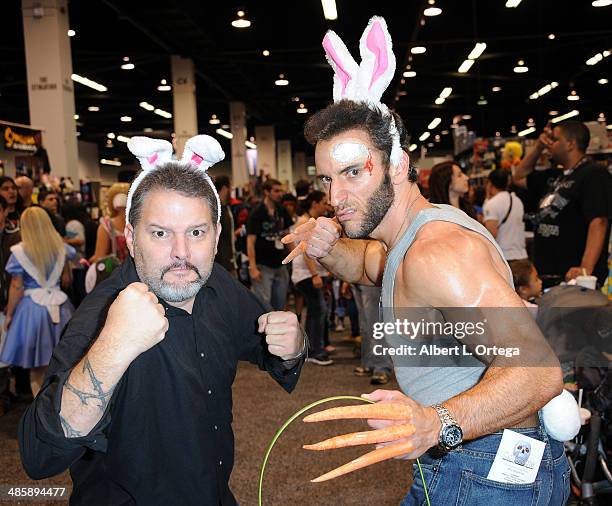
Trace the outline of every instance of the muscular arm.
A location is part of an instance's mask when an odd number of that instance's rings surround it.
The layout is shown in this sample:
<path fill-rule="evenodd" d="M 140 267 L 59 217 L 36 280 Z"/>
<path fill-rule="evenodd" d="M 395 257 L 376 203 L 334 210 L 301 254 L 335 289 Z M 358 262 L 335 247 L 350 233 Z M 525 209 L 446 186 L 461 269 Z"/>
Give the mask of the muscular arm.
<path fill-rule="evenodd" d="M 101 419 L 106 410 L 115 387 L 132 361 L 132 357 L 118 352 L 110 334 L 103 329 L 101 334 L 81 361 L 74 367 L 63 388 L 60 415 L 60 421 L 66 437 L 81 437 L 87 435 Z"/>
<path fill-rule="evenodd" d="M 494 238 L 496 238 L 498 230 L 498 226 L 499 222 L 496 220 L 485 220 L 484 225 Z"/>
<path fill-rule="evenodd" d="M 381 286 L 382 278 L 386 256 L 386 250 L 381 242 L 373 240 L 360 240 L 343 238 L 338 241 L 329 255 L 319 259 L 322 265 L 336 276 L 348 282 L 372 286 Z"/>
<path fill-rule="evenodd" d="M 21 275 L 12 275 L 10 283 L 6 313 L 7 318 L 12 318 L 16 307 L 18 303 L 24 295 L 24 291 L 23 278 Z"/>
<path fill-rule="evenodd" d="M 449 234 L 445 241 L 429 242 L 410 252 L 410 258 L 403 264 L 404 284 L 419 305 L 441 308 L 474 308 L 487 318 L 487 330 L 481 343 L 488 346 L 519 347 L 523 356 L 510 359 L 498 355 L 492 358 L 480 382 L 470 389 L 450 399 L 444 403 L 462 427 L 465 439 L 472 439 L 519 423 L 529 417 L 562 391 L 562 376 L 557 360 L 535 322 L 504 277 L 499 261 L 495 259 L 485 240 L 462 231 Z M 441 309 L 446 319 L 453 320 L 457 315 L 448 315 L 449 310 Z M 464 340 L 471 349 L 480 342 Z M 434 422 L 439 428 L 439 421 L 434 413 Z"/>

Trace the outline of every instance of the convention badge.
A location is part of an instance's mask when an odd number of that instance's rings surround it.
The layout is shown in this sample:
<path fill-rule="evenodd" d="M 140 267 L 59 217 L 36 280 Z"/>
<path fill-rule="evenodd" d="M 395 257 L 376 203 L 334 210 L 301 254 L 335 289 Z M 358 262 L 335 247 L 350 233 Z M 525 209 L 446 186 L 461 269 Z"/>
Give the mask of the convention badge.
<path fill-rule="evenodd" d="M 534 482 L 538 472 L 545 448 L 545 443 L 536 439 L 532 438 L 511 430 L 505 429 L 497 452 L 495 456 L 493 464 L 488 474 L 487 479 L 503 483 L 522 484 L 530 484 Z"/>

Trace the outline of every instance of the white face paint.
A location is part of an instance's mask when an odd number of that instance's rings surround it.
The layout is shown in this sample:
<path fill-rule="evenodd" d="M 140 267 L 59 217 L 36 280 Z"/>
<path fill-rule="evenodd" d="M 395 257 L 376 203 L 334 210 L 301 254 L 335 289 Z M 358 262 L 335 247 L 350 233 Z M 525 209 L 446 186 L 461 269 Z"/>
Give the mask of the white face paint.
<path fill-rule="evenodd" d="M 353 142 L 343 142 L 334 146 L 331 151 L 331 157 L 339 163 L 343 164 L 367 157 L 369 153 L 368 149 L 364 144 Z"/>

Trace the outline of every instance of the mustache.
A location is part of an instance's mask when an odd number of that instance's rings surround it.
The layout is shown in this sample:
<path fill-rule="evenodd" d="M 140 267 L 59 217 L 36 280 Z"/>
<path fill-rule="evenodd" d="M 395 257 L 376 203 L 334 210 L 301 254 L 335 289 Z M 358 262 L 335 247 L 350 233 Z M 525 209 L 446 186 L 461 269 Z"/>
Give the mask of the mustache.
<path fill-rule="evenodd" d="M 189 269 L 194 271 L 198 277 L 198 279 L 201 279 L 201 274 L 196 266 L 186 261 L 180 262 L 175 262 L 163 268 L 161 275 L 162 279 L 166 273 L 172 269 L 178 269 L 176 268 L 185 269 Z"/>

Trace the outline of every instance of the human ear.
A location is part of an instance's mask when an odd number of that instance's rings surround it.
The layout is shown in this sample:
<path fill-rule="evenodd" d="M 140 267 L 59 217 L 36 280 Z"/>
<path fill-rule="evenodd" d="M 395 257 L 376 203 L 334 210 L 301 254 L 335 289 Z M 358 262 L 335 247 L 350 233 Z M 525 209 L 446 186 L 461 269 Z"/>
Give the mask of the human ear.
<path fill-rule="evenodd" d="M 131 224 L 127 223 L 124 229 L 124 235 L 126 239 L 126 244 L 130 253 L 131 256 L 134 257 L 134 232 L 133 228 Z"/>

